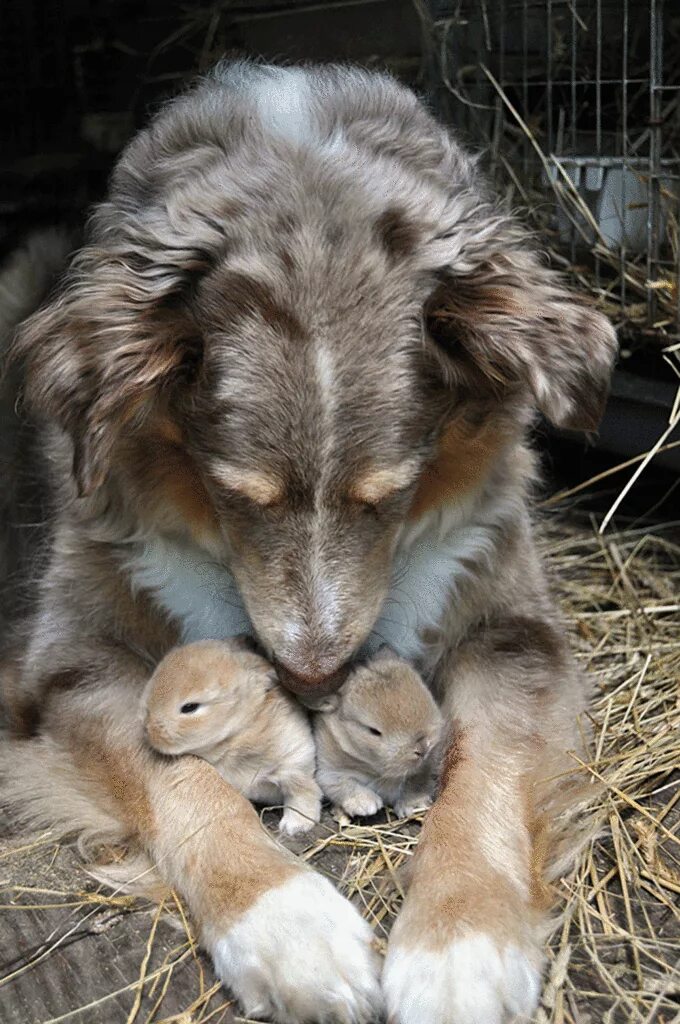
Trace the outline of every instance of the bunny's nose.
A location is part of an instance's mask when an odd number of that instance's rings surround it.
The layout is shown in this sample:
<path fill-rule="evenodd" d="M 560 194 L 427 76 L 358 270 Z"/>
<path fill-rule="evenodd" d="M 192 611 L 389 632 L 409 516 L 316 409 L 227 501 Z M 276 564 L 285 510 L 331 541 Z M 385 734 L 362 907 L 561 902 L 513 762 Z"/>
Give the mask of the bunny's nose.
<path fill-rule="evenodd" d="M 347 665 L 337 666 L 324 664 L 323 660 L 313 665 L 300 665 L 286 661 L 275 659 L 275 664 L 280 681 L 290 691 L 301 696 L 323 696 L 333 693 L 341 687 L 345 680 L 349 670 Z"/>

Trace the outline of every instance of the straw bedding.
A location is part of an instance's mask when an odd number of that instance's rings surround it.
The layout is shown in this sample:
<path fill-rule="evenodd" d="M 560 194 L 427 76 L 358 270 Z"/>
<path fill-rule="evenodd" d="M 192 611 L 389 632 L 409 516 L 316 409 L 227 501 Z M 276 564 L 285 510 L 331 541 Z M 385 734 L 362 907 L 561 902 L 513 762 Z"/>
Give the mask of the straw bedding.
<path fill-rule="evenodd" d="M 575 652 L 593 682 L 592 718 L 594 741 L 591 761 L 582 768 L 593 780 L 594 812 L 599 828 L 571 877 L 560 879 L 556 893 L 561 913 L 551 942 L 547 977 L 537 1021 L 573 1024 L 669 1024 L 680 1021 L 680 853 L 677 830 L 680 813 L 680 596 L 680 535 L 677 524 L 611 529 L 601 536 L 592 521 L 572 508 L 571 513 L 549 514 L 542 523 L 543 547 L 563 606 L 571 624 Z M 72 848 L 57 846 L 48 833 L 29 838 L 7 835 L 0 846 L 0 933 L 17 939 L 3 939 L 0 1018 L 10 1024 L 51 1024 L 64 1020 L 150 1024 L 193 1024 L 239 1020 L 197 948 L 180 904 L 173 900 L 158 908 L 130 897 L 101 890 L 83 875 Z M 329 876 L 358 905 L 374 927 L 382 948 L 401 899 L 400 870 L 415 850 L 418 820 L 399 822 L 385 818 L 340 829 L 328 818 L 297 849 L 304 858 Z M 38 989 L 52 990 L 76 954 L 84 960 L 79 983 L 59 995 L 59 1002 L 31 1001 Z M 117 974 L 105 970 L 115 945 Z"/>

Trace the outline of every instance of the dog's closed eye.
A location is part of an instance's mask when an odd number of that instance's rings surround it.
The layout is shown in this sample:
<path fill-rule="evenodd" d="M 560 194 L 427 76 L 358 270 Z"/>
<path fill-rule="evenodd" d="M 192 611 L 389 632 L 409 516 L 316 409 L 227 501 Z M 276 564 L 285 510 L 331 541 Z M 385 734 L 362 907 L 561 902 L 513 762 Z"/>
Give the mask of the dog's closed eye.
<path fill-rule="evenodd" d="M 219 462 L 212 465 L 212 474 L 218 485 L 241 496 L 262 507 L 269 507 L 278 503 L 283 499 L 283 484 L 274 476 L 266 472 L 238 467 L 227 463 Z"/>
<path fill-rule="evenodd" d="M 379 468 L 372 468 L 365 472 L 355 479 L 350 488 L 349 493 L 350 500 L 370 507 L 374 507 L 408 488 L 415 480 L 421 467 L 416 460 L 408 460 L 398 466 Z"/>

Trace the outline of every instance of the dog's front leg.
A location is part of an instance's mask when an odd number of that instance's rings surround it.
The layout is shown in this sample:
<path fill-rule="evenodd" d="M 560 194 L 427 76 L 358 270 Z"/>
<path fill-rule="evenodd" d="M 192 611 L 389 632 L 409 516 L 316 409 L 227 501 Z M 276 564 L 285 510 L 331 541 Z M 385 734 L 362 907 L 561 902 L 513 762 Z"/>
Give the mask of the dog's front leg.
<path fill-rule="evenodd" d="M 168 823 L 152 842 L 157 865 L 182 893 L 199 925 L 202 941 L 211 954 L 219 977 L 234 991 L 247 1016 L 293 1024 L 334 1020 L 363 1024 L 375 1018 L 380 1002 L 371 930 L 348 901 L 337 892 L 331 883 L 272 842 L 262 829 L 253 807 L 217 775 L 213 768 L 196 758 L 182 758 L 153 783 L 152 792 Z M 319 797 L 309 815 L 317 813 Z"/>
<path fill-rule="evenodd" d="M 443 681 L 450 734 L 439 796 L 427 817 L 413 863 L 409 893 L 390 940 L 383 981 L 391 1024 L 497 1024 L 530 1018 L 538 1003 L 550 899 L 544 880 L 549 864 L 553 875 L 563 867 L 573 834 L 552 828 L 559 814 L 562 829 L 584 788 L 574 777 L 575 762 L 564 751 L 577 745 L 576 718 L 583 701 L 583 686 L 556 631 L 544 620 L 515 618 L 492 626 L 450 658 Z"/>
<path fill-rule="evenodd" d="M 32 772 L 25 803 L 43 797 L 47 805 L 37 809 L 46 819 L 60 815 L 66 828 L 103 829 L 107 819 L 144 848 L 164 881 L 182 895 L 222 980 L 234 991 L 247 1015 L 293 1024 L 333 1020 L 361 1024 L 373 1019 L 381 1001 L 370 927 L 330 883 L 275 843 L 265 832 L 253 807 L 205 761 L 197 757 L 162 758 L 145 745 L 138 701 L 148 672 L 132 655 L 100 645 L 83 664 L 40 680 L 46 699 L 42 738 L 16 745 Z"/>

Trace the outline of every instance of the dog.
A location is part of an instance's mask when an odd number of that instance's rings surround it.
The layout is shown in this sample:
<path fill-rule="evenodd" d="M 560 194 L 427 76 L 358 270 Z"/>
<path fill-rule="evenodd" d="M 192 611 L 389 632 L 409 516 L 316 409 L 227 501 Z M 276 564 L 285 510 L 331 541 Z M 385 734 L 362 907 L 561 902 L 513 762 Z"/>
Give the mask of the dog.
<path fill-rule="evenodd" d="M 167 107 L 127 146 L 58 292 L 17 333 L 12 352 L 23 368 L 26 409 L 43 424 L 56 512 L 32 616 L 25 624 L 20 684 L 14 685 L 14 720 L 29 738 L 14 742 L 4 789 L 25 816 L 70 831 L 122 836 L 137 843 L 188 905 L 217 971 L 248 1014 L 280 1020 L 368 1022 L 385 1010 L 393 1024 L 498 1024 L 537 1007 L 550 903 L 549 883 L 570 865 L 580 836 L 574 823 L 585 796 L 572 756 L 588 691 L 572 660 L 532 537 L 529 507 L 537 471 L 527 435 L 538 411 L 559 427 L 593 431 L 604 407 L 616 345 L 612 325 L 543 263 L 523 229 L 489 191 L 477 163 L 408 90 L 384 75 L 343 67 L 280 67 L 227 63 Z M 269 839 L 250 804 L 199 758 L 162 759 L 145 745 L 135 708 L 154 666 L 174 644 L 252 633 L 290 691 L 312 702 L 340 688 L 353 660 L 386 644 L 425 677 L 446 715 L 446 751 L 439 796 L 426 816 L 403 909 L 393 929 L 380 982 L 370 928 L 330 884 Z"/>

